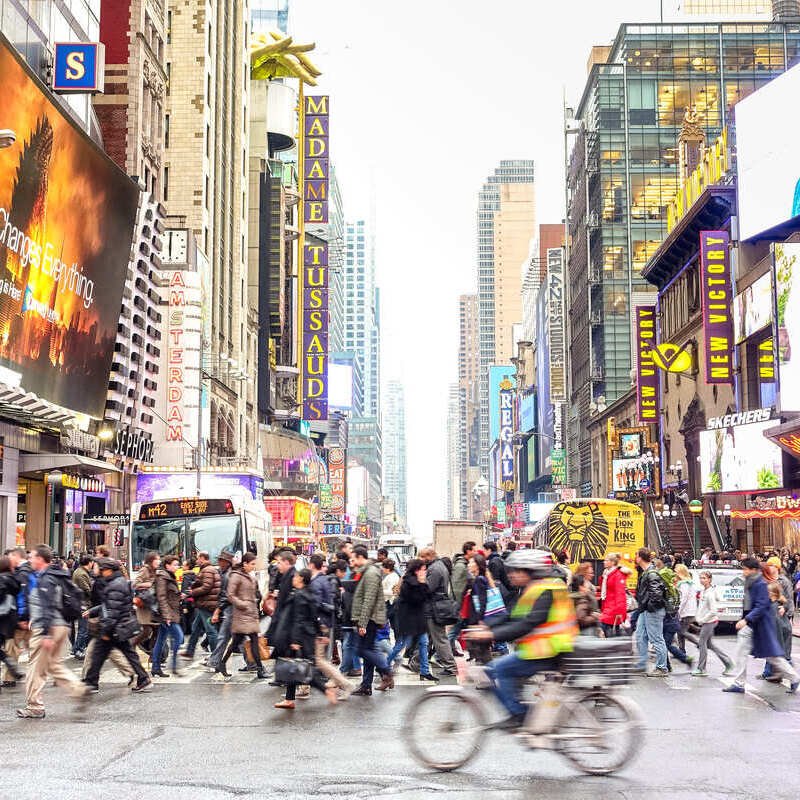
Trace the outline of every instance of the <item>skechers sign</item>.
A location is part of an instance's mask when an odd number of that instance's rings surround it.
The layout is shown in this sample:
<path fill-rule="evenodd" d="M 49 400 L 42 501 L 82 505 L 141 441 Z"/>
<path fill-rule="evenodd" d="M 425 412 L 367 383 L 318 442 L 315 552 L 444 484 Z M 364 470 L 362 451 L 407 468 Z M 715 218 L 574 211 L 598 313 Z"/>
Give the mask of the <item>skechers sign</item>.
<path fill-rule="evenodd" d="M 53 76 L 53 90 L 58 93 L 102 93 L 104 88 L 105 46 L 101 43 L 88 43 L 60 42 L 54 44 L 55 50 Z"/>
<path fill-rule="evenodd" d="M 733 379 L 733 302 L 731 286 L 729 243 L 729 235 L 727 231 L 702 231 L 700 235 L 701 255 L 700 263 L 703 306 L 703 329 L 705 344 L 705 384 L 731 384 Z"/>
<path fill-rule="evenodd" d="M 511 492 L 514 488 L 514 459 L 513 440 L 514 418 L 514 397 L 513 384 L 507 379 L 500 383 L 500 429 L 499 433 L 501 472 L 501 488 Z"/>

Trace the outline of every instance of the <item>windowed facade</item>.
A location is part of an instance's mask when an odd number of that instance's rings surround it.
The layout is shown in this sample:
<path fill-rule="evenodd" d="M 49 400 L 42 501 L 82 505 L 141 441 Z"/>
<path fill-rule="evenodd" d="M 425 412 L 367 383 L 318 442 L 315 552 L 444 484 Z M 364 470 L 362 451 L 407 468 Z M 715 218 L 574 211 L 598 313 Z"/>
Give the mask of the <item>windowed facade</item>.
<path fill-rule="evenodd" d="M 573 420 L 587 416 L 590 403 L 602 395 L 608 404 L 629 390 L 631 367 L 631 295 L 652 291 L 639 274 L 666 236 L 666 209 L 679 187 L 677 139 L 688 107 L 694 111 L 709 143 L 715 140 L 725 126 L 734 126 L 734 104 L 800 61 L 800 25 L 793 22 L 759 23 L 695 23 L 687 24 L 626 25 L 621 27 L 607 63 L 594 66 L 576 114 L 583 126 L 572 151 L 568 180 L 570 248 Z M 571 432 L 569 462 L 574 469 L 569 485 L 591 487 L 588 433 Z"/>

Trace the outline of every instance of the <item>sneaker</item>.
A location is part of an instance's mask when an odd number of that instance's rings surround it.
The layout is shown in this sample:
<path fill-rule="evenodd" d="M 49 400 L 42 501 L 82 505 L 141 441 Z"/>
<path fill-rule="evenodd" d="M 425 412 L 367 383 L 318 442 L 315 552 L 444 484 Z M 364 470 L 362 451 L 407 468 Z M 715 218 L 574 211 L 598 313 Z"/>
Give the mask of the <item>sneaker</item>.
<path fill-rule="evenodd" d="M 457 675 L 457 670 L 453 667 L 447 667 L 440 670 L 440 676 L 453 676 Z"/>
<path fill-rule="evenodd" d="M 427 674 L 420 674 L 419 678 L 421 682 L 422 681 L 426 681 L 438 683 L 439 682 L 439 678 L 431 673 Z"/>
<path fill-rule="evenodd" d="M 731 684 L 731 685 L 722 689 L 723 692 L 730 693 L 735 693 L 744 694 L 745 692 L 744 687 L 739 686 L 735 684 Z"/>
<path fill-rule="evenodd" d="M 41 719 L 45 718 L 45 710 L 43 709 L 39 710 L 26 708 L 16 709 L 16 716 L 25 719 Z"/>
<path fill-rule="evenodd" d="M 149 678 L 143 682 L 139 683 L 138 682 L 136 686 L 132 687 L 132 691 L 138 693 L 147 693 L 152 691 L 153 683 Z"/>
<path fill-rule="evenodd" d="M 788 694 L 793 694 L 797 693 L 798 689 L 799 687 L 800 689 L 800 681 L 796 681 L 798 682 L 791 683 L 789 688 L 787 691 Z"/>
<path fill-rule="evenodd" d="M 86 687 L 85 694 L 95 694 L 99 693 L 99 685 L 85 684 Z"/>
<path fill-rule="evenodd" d="M 695 677 L 708 677 L 708 675 L 707 671 L 698 669 L 694 669 L 690 674 Z"/>
<path fill-rule="evenodd" d="M 755 676 L 757 680 L 764 680 L 768 679 L 769 676 L 766 675 L 762 673 L 760 673 Z"/>
<path fill-rule="evenodd" d="M 653 678 L 665 678 L 669 676 L 669 671 L 664 669 L 656 669 L 652 671 L 645 673 L 646 677 Z"/>

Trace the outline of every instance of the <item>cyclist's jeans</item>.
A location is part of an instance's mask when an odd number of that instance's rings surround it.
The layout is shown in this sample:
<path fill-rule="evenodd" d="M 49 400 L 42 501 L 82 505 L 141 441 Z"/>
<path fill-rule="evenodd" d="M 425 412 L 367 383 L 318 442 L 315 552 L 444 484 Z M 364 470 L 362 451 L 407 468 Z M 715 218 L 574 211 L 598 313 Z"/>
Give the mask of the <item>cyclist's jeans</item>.
<path fill-rule="evenodd" d="M 499 701 L 512 716 L 521 717 L 526 713 L 526 707 L 519 699 L 521 692 L 521 681 L 540 672 L 555 671 L 559 668 L 557 658 L 525 660 L 520 658 L 515 654 L 510 654 L 492 662 L 485 671 L 492 681 L 492 690 Z"/>

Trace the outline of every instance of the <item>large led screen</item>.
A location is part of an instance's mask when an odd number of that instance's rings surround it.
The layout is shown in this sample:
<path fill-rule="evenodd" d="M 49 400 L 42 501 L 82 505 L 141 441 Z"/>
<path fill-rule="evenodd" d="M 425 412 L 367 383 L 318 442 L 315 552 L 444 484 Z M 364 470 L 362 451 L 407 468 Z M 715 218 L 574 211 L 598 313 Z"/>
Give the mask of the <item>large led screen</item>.
<path fill-rule="evenodd" d="M 738 168 L 738 202 L 741 240 L 746 240 L 800 215 L 800 145 L 797 134 L 800 124 L 800 64 L 779 76 L 735 105 L 736 140 Z"/>
<path fill-rule="evenodd" d="M 103 416 L 112 356 L 137 208 L 138 188 L 47 96 L 44 88 L 17 57 L 5 39 L 0 38 L 0 70 L 4 95 L 0 110 L 0 127 L 15 131 L 16 143 L 0 152 L 0 364 L 10 370 L 22 388 L 60 406 L 97 417 Z"/>
<path fill-rule="evenodd" d="M 350 410 L 353 406 L 353 365 L 328 362 L 328 399 L 329 407 L 344 410 Z"/>
<path fill-rule="evenodd" d="M 776 285 L 778 353 L 781 411 L 800 411 L 800 243 L 774 244 L 774 261 Z"/>
<path fill-rule="evenodd" d="M 764 436 L 764 430 L 776 426 L 774 420 L 758 423 L 701 431 L 700 436 L 702 493 L 753 491 L 776 489 L 783 487 L 782 450 Z"/>
<path fill-rule="evenodd" d="M 771 273 L 767 273 L 737 295 L 734 305 L 734 324 L 735 340 L 738 344 L 771 324 L 773 315 L 773 297 Z"/>

